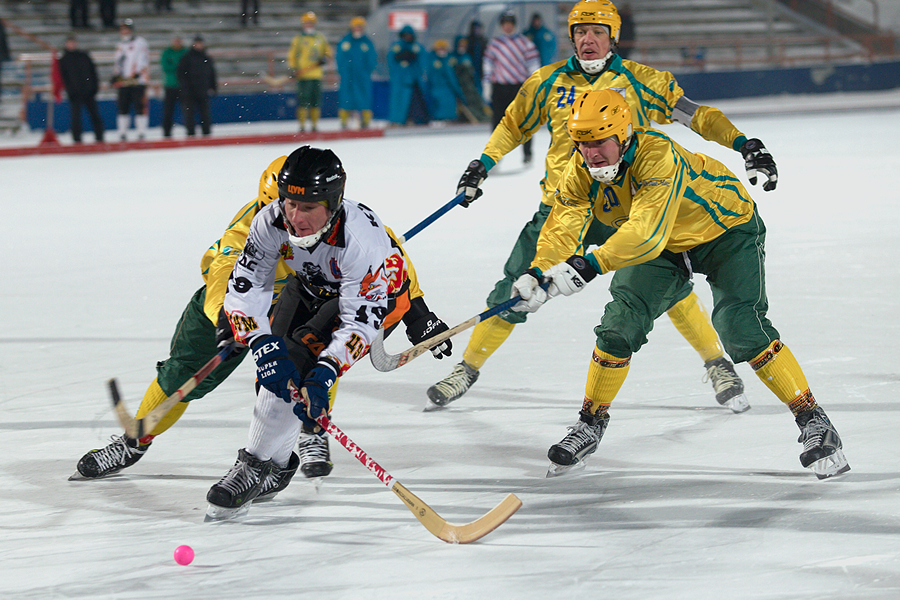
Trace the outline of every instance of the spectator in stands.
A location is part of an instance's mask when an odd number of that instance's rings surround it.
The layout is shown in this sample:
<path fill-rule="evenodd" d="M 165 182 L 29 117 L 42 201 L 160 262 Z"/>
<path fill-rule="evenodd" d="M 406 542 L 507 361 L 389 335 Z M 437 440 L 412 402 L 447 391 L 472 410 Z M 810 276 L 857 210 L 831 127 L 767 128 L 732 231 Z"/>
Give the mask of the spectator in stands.
<path fill-rule="evenodd" d="M 155 8 L 157 13 L 166 12 L 172 12 L 173 10 L 171 3 L 171 0 L 155 0 Z"/>
<path fill-rule="evenodd" d="M 450 61 L 463 95 L 463 99 L 460 109 L 463 114 L 461 120 L 472 122 L 489 122 L 490 118 L 481 97 L 480 87 L 477 82 L 473 60 L 468 53 L 468 37 L 458 36 L 455 41 L 454 52 L 451 56 Z"/>
<path fill-rule="evenodd" d="M 82 141 L 82 108 L 86 109 L 89 115 L 93 126 L 96 142 L 101 144 L 104 140 L 104 126 L 100 115 L 96 98 L 99 88 L 99 79 L 95 64 L 87 52 L 78 49 L 77 37 L 73 34 L 68 36 L 65 43 L 65 49 L 58 62 L 60 72 L 69 101 L 71 110 L 71 127 L 73 142 L 79 145 Z"/>
<path fill-rule="evenodd" d="M 317 17 L 314 12 L 309 11 L 301 17 L 303 32 L 293 38 L 287 57 L 288 65 L 294 72 L 297 82 L 297 116 L 300 132 L 304 132 L 306 119 L 309 118 L 312 132 L 316 132 L 321 113 L 320 107 L 322 92 L 323 67 L 332 55 L 332 51 L 324 36 L 316 31 Z"/>
<path fill-rule="evenodd" d="M 117 0 L 99 0 L 99 4 L 100 12 L 103 28 L 111 30 L 116 28 L 116 10 Z"/>
<path fill-rule="evenodd" d="M 483 25 L 479 20 L 474 20 L 470 23 L 469 34 L 467 39 L 468 45 L 468 53 L 471 57 L 475 68 L 476 80 L 480 94 L 482 93 L 481 84 L 483 77 L 482 69 L 484 52 L 488 42 L 483 33 Z"/>
<path fill-rule="evenodd" d="M 347 129 L 351 112 L 359 112 L 360 128 L 367 129 L 372 119 L 372 73 L 377 65 L 377 54 L 374 44 L 365 34 L 366 20 L 358 16 L 350 20 L 350 32 L 341 39 L 336 50 L 336 60 L 340 81 L 338 93 L 339 107 L 339 116 L 342 129 Z"/>
<path fill-rule="evenodd" d="M 399 38 L 389 49 L 387 58 L 390 80 L 389 122 L 396 127 L 406 125 L 409 117 L 411 107 L 418 102 L 421 106 L 425 104 L 424 85 L 424 68 L 425 54 L 422 47 L 416 40 L 415 30 L 409 25 L 405 25 L 400 31 Z"/>
<path fill-rule="evenodd" d="M 464 102 L 463 94 L 450 61 L 450 46 L 447 40 L 439 39 L 434 42 L 432 50 L 428 57 L 426 74 L 428 95 L 428 107 L 432 125 L 455 121 L 458 115 L 457 102 Z"/>
<path fill-rule="evenodd" d="M 536 70 L 540 67 L 540 58 L 536 45 L 523 35 L 515 33 L 517 19 L 513 13 L 507 12 L 500 16 L 501 34 L 490 41 L 484 53 L 483 66 L 483 92 L 486 100 L 490 98 L 492 112 L 492 125 L 495 129 L 503 117 L 507 107 L 514 99 L 522 83 Z M 523 145 L 524 163 L 529 164 L 532 160 L 532 141 L 530 137 Z"/>
<path fill-rule="evenodd" d="M 5 26 L 5 22 L 0 18 L 0 101 L 2 101 L 2 69 L 3 63 L 11 60 L 11 55 L 8 44 Z"/>
<path fill-rule="evenodd" d="M 541 66 L 547 65 L 556 61 L 557 47 L 556 37 L 544 24 L 542 17 L 539 13 L 533 13 L 529 28 L 522 33 L 534 43 L 538 50 L 540 57 Z"/>
<path fill-rule="evenodd" d="M 187 134 L 190 138 L 195 135 L 196 114 L 199 118 L 199 122 L 203 136 L 209 136 L 211 131 L 210 96 L 216 95 L 217 87 L 216 73 L 212 57 L 207 54 L 203 37 L 199 34 L 194 37 L 191 49 L 182 57 L 178 64 L 178 78 Z"/>
<path fill-rule="evenodd" d="M 71 29 L 89 29 L 88 8 L 88 0 L 70 0 L 69 12 L 70 20 Z"/>
<path fill-rule="evenodd" d="M 241 22 L 242 26 L 246 27 L 248 22 L 248 16 L 255 26 L 259 24 L 259 0 L 241 0 Z M 252 12 L 247 11 L 252 7 Z"/>
<path fill-rule="evenodd" d="M 172 38 L 170 46 L 164 49 L 160 57 L 161 68 L 163 75 L 163 83 L 164 93 L 162 123 L 163 135 L 167 138 L 171 137 L 174 120 L 174 110 L 180 99 L 180 90 L 178 76 L 178 66 L 181 59 L 188 51 L 179 34 L 175 34 Z"/>
<path fill-rule="evenodd" d="M 124 19 L 119 27 L 120 41 L 115 52 L 113 71 L 113 85 L 117 90 L 118 95 L 117 102 L 118 113 L 117 120 L 117 131 L 121 142 L 127 140 L 126 133 L 131 123 L 131 109 L 134 108 L 134 122 L 140 141 L 145 138 L 148 123 L 147 104 L 147 86 L 149 82 L 149 46 L 145 39 L 134 34 L 134 22 L 130 19 Z"/>
<path fill-rule="evenodd" d="M 619 41 L 617 53 L 623 60 L 628 58 L 634 48 L 635 36 L 635 26 L 632 9 L 628 3 L 622 3 L 618 11 L 621 18 L 621 23 Z"/>

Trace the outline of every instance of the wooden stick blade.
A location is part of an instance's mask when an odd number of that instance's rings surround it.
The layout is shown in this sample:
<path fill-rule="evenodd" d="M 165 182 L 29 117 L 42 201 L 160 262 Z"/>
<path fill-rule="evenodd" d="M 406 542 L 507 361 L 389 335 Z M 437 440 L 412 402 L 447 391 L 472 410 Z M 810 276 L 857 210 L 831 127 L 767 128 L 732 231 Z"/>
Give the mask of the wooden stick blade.
<path fill-rule="evenodd" d="M 428 531 L 444 542 L 458 544 L 467 544 L 480 539 L 494 530 L 502 524 L 522 506 L 521 500 L 513 494 L 509 494 L 503 501 L 477 520 L 466 524 L 459 525 L 448 522 L 439 515 L 429 506 L 396 480 L 390 488 L 407 506 Z"/>
<path fill-rule="evenodd" d="M 402 366 L 421 355 L 429 351 L 434 347 L 457 334 L 477 324 L 480 319 L 476 316 L 440 334 L 434 336 L 396 355 L 388 354 L 384 346 L 384 330 L 380 329 L 369 350 L 370 359 L 375 369 L 384 372 L 391 371 Z"/>

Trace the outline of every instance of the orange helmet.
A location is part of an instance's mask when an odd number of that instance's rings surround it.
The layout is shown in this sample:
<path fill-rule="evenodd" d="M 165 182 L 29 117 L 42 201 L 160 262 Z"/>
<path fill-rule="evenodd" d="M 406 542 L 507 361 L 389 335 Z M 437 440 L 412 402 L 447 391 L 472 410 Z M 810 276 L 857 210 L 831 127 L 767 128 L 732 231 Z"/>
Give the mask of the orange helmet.
<path fill-rule="evenodd" d="M 310 11 L 302 15 L 301 20 L 302 24 L 316 24 L 318 19 L 315 13 Z"/>
<path fill-rule="evenodd" d="M 576 24 L 596 24 L 608 27 L 610 37 L 614 43 L 618 43 L 621 26 L 621 18 L 614 4 L 608 0 L 582 0 L 574 6 L 568 17 L 569 36 L 574 42 L 573 29 Z"/>
<path fill-rule="evenodd" d="M 365 28 L 367 24 L 366 19 L 360 16 L 355 16 L 357 17 L 352 18 L 350 22 L 350 27 L 353 28 L 358 27 Z"/>
<path fill-rule="evenodd" d="M 628 141 L 633 132 L 631 111 L 625 99 L 619 92 L 611 89 L 589 90 L 576 99 L 572 107 L 566 126 L 570 136 L 575 143 L 580 142 L 605 139 L 611 137 L 616 137 L 620 145 Z"/>
<path fill-rule="evenodd" d="M 433 51 L 443 50 L 450 51 L 450 45 L 448 41 L 444 39 L 439 39 L 434 42 L 433 47 Z"/>

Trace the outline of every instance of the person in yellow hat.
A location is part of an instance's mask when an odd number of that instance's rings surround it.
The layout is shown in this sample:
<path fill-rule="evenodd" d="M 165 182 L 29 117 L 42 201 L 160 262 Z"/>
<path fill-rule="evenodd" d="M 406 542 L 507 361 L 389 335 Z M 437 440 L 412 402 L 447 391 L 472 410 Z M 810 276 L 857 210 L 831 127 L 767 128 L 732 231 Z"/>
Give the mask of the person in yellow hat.
<path fill-rule="evenodd" d="M 300 131 L 304 133 L 308 118 L 313 132 L 317 131 L 321 111 L 320 107 L 322 91 L 323 67 L 333 55 L 332 50 L 324 36 L 315 29 L 318 21 L 316 14 L 310 10 L 301 17 L 302 32 L 293 38 L 287 57 L 288 67 L 293 70 L 297 83 L 297 115 Z"/>

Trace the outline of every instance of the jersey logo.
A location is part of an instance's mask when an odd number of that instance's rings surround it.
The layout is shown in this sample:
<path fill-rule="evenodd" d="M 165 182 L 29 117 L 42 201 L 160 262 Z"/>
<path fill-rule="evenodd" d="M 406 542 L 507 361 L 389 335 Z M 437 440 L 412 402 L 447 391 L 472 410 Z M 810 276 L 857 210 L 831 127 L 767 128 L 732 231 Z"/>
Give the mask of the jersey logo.
<path fill-rule="evenodd" d="M 240 342 L 244 342 L 248 334 L 259 329 L 259 327 L 254 317 L 248 316 L 238 310 L 227 314 L 228 319 L 231 325 L 236 340 Z"/>
<path fill-rule="evenodd" d="M 293 248 L 288 242 L 283 242 L 279 250 L 279 254 L 286 260 L 290 260 L 294 258 L 294 253 Z"/>
<path fill-rule="evenodd" d="M 384 269 L 383 263 L 373 272 L 370 266 L 367 273 L 362 279 L 358 296 L 366 298 L 366 300 L 373 302 L 384 298 L 387 287 L 387 278 Z"/>
<path fill-rule="evenodd" d="M 388 283 L 388 293 L 392 294 L 401 290 L 408 277 L 408 271 L 406 267 L 405 262 L 399 252 L 397 252 L 388 257 L 385 261 L 385 267 Z"/>
<path fill-rule="evenodd" d="M 305 195 L 305 187 L 293 185 L 288 184 L 287 189 L 288 193 L 293 194 Z"/>
<path fill-rule="evenodd" d="M 332 275 L 335 279 L 342 279 L 342 273 L 335 257 L 331 257 L 329 260 L 329 268 Z"/>

